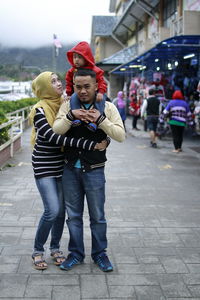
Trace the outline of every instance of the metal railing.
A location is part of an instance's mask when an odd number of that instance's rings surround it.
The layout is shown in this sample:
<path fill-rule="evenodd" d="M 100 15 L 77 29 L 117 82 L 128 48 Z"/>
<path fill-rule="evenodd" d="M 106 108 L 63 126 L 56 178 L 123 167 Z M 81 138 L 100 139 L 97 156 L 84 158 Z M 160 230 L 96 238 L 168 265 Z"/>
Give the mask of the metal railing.
<path fill-rule="evenodd" d="M 13 157 L 13 150 L 14 142 L 22 135 L 23 131 L 22 117 L 11 117 L 11 119 L 7 122 L 0 125 L 0 130 L 9 126 L 10 126 L 9 131 L 9 140 L 0 146 L 0 151 L 1 151 L 10 145 L 10 156 Z"/>
<path fill-rule="evenodd" d="M 10 119 L 21 117 L 22 118 L 22 122 L 23 130 L 26 126 L 25 122 L 28 120 L 28 115 L 32 107 L 33 106 L 28 106 L 26 107 L 25 107 L 21 109 L 14 111 L 10 113 L 7 113 L 6 116 L 9 120 Z"/>
<path fill-rule="evenodd" d="M 13 145 L 14 147 L 14 143 L 22 134 L 24 129 L 27 127 L 28 115 L 32 107 L 33 106 L 28 106 L 21 109 L 6 114 L 6 116 L 9 120 L 9 121 L 0 125 L 0 130 L 9 126 L 10 126 L 9 130 L 8 128 L 9 140 L 4 143 L 5 144 L 0 145 L 0 151 L 1 151 L 10 145 L 10 156 L 13 157 L 14 150 Z"/>

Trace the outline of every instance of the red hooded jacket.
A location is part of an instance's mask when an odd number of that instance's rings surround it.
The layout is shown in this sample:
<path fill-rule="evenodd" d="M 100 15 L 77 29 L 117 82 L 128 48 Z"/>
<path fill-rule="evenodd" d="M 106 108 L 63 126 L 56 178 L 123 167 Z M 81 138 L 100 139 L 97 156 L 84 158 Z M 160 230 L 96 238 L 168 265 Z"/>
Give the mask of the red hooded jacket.
<path fill-rule="evenodd" d="M 96 66 L 95 67 L 95 63 L 93 55 L 90 47 L 88 43 L 83 41 L 79 43 L 66 53 L 69 62 L 72 66 L 72 68 L 70 68 L 66 74 L 66 92 L 69 97 L 73 94 L 73 76 L 75 71 L 76 73 L 77 69 L 73 63 L 73 53 L 77 53 L 81 55 L 82 55 L 86 62 L 85 66 L 81 67 L 82 68 L 89 69 L 93 70 L 96 74 L 96 78 L 98 86 L 98 92 L 103 94 L 106 93 L 107 89 L 107 85 L 103 77 L 104 71 Z"/>

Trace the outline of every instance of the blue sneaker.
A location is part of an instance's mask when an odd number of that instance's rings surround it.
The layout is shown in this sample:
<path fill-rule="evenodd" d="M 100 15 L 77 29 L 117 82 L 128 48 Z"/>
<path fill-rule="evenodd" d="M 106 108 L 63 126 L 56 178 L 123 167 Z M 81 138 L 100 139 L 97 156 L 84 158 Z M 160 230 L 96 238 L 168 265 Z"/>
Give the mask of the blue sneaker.
<path fill-rule="evenodd" d="M 61 271 L 62 270 L 66 270 L 67 271 L 71 269 L 76 265 L 83 263 L 76 258 L 76 257 L 71 254 L 69 254 L 67 258 L 65 260 L 60 266 Z"/>
<path fill-rule="evenodd" d="M 106 253 L 102 254 L 98 256 L 94 259 L 95 264 L 97 264 L 100 269 L 105 272 L 109 272 L 113 271 L 113 267 L 107 255 L 105 254 Z"/>
<path fill-rule="evenodd" d="M 81 123 L 81 120 L 77 119 L 72 122 L 72 127 L 76 127 L 81 125 L 82 121 Z"/>
<path fill-rule="evenodd" d="M 94 123 L 91 123 L 87 124 L 87 127 L 90 131 L 95 132 L 97 128 L 97 125 Z"/>

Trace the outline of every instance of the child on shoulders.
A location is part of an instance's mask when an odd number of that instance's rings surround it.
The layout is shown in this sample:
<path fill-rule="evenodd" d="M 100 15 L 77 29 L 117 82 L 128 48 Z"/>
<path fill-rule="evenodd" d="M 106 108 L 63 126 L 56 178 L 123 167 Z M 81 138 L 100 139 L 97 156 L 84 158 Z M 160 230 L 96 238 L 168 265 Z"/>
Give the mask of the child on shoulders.
<path fill-rule="evenodd" d="M 76 94 L 74 94 L 73 87 L 73 77 L 75 72 L 79 69 L 90 69 L 95 71 L 98 88 L 94 105 L 95 108 L 99 110 L 101 114 L 104 112 L 105 104 L 105 97 L 103 97 L 107 90 L 107 85 L 103 77 L 104 71 L 96 66 L 95 63 L 91 48 L 88 43 L 83 41 L 79 43 L 67 52 L 67 57 L 69 62 L 72 66 L 66 74 L 66 92 L 68 97 L 72 95 L 70 99 L 70 105 L 72 110 L 80 108 L 80 103 Z M 87 126 L 90 130 L 94 131 L 97 129 L 97 125 L 94 123 L 89 123 Z M 74 120 L 71 126 L 79 126 L 82 122 L 79 120 Z"/>

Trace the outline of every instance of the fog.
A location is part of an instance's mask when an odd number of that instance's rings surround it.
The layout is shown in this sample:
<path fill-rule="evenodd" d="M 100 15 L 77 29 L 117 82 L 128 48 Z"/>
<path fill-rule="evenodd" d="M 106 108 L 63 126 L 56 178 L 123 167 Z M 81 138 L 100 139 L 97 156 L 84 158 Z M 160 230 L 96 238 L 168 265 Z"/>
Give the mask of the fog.
<path fill-rule="evenodd" d="M 4 47 L 37 47 L 52 44 L 53 40 L 53 34 L 55 33 L 62 44 L 66 44 L 71 42 L 84 40 L 90 42 L 92 18 L 93 15 L 111 15 L 109 12 L 109 6 L 110 0 L 88 0 L 84 1 L 80 0 L 55 0 L 57 1 L 49 0 L 1 0 L 0 9 L 0 26 L 1 30 L 0 37 L 0 45 Z"/>

